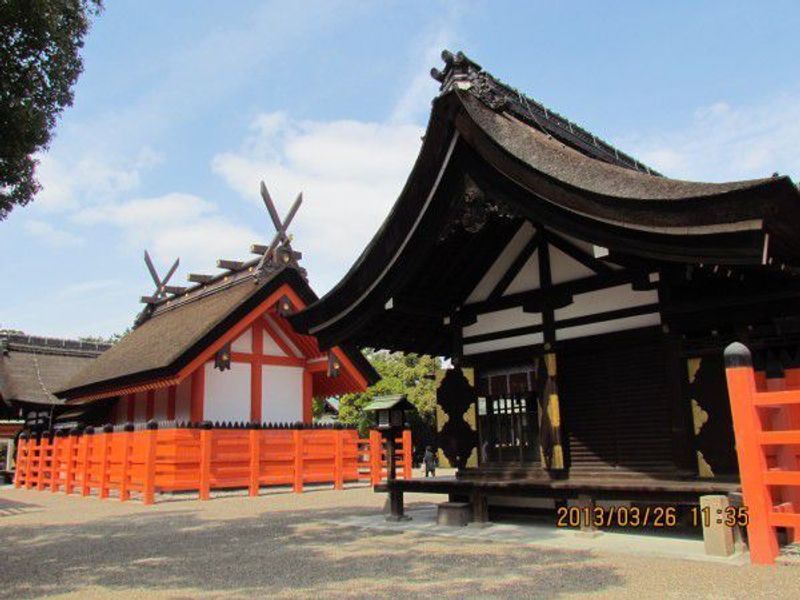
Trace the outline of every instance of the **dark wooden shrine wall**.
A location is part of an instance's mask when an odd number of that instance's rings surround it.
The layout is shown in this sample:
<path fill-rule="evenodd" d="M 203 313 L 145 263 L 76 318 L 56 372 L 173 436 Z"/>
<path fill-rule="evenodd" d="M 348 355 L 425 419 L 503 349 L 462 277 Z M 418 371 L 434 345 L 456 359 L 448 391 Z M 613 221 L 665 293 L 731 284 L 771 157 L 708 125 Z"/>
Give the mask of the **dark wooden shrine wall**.
<path fill-rule="evenodd" d="M 655 334 L 638 340 L 613 335 L 598 337 L 595 343 L 583 345 L 571 350 L 566 349 L 559 354 L 558 378 L 564 429 L 569 441 L 568 462 L 571 471 L 605 471 L 609 470 L 668 474 L 677 471 L 673 456 L 672 421 L 672 405 L 679 401 L 668 378 L 670 356 L 663 337 Z"/>

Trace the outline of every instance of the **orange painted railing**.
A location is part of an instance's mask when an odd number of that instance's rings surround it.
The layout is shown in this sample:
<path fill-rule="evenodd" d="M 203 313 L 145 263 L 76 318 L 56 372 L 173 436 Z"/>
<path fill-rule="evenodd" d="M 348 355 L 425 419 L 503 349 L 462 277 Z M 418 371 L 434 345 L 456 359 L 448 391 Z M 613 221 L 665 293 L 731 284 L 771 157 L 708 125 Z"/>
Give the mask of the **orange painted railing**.
<path fill-rule="evenodd" d="M 146 504 L 152 504 L 158 492 L 197 491 L 200 499 L 208 499 L 212 489 L 248 488 L 250 496 L 258 495 L 261 486 L 291 486 L 295 492 L 302 492 L 304 484 L 332 483 L 335 489 L 342 489 L 346 482 L 369 481 L 374 486 L 387 476 L 387 463 L 381 436 L 377 431 L 371 431 L 368 439 L 359 439 L 357 431 L 349 429 L 307 428 L 214 428 L 207 426 L 178 428 L 173 425 L 161 429 L 152 422 L 144 429 L 106 427 L 96 432 L 89 428 L 82 432 L 19 439 L 15 486 L 38 490 L 63 491 L 67 494 L 96 495 L 103 499 L 114 495 L 124 502 L 136 494 Z M 411 478 L 412 458 L 411 431 L 405 430 L 397 441 L 396 461 L 398 477 Z"/>
<path fill-rule="evenodd" d="M 789 542 L 800 541 L 800 369 L 786 369 L 784 379 L 767 379 L 763 373 L 754 371 L 749 350 L 743 344 L 733 343 L 725 351 L 726 372 L 744 501 L 749 513 L 748 541 L 752 563 L 773 564 L 780 551 L 776 528 L 786 528 Z"/>

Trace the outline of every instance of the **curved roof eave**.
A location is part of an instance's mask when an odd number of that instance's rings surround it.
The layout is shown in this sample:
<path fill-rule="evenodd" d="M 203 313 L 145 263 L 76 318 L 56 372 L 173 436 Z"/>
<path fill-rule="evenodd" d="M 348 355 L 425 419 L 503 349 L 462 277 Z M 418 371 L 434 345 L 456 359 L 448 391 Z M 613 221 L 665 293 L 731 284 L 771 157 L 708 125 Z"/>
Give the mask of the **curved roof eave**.
<path fill-rule="evenodd" d="M 423 146 L 401 194 L 379 230 L 343 279 L 320 300 L 290 319 L 299 331 L 317 333 L 338 328 L 338 321 L 356 318 L 351 314 L 387 272 L 387 264 L 402 254 L 412 226 L 437 172 L 442 170 L 447 142 L 456 133 L 500 177 L 527 191 L 529 204 L 514 203 L 523 216 L 548 223 L 548 218 L 561 219 L 561 226 L 583 232 L 591 242 L 590 230 L 595 227 L 622 244 L 619 249 L 651 258 L 672 261 L 689 261 L 708 252 L 707 247 L 722 249 L 705 257 L 712 261 L 752 264 L 761 262 L 766 240 L 767 222 L 780 230 L 780 214 L 800 224 L 800 193 L 787 177 L 718 184 L 675 180 L 622 168 L 582 154 L 507 115 L 493 111 L 464 90 L 445 93 L 435 100 Z M 558 157 L 569 164 L 558 168 Z"/>

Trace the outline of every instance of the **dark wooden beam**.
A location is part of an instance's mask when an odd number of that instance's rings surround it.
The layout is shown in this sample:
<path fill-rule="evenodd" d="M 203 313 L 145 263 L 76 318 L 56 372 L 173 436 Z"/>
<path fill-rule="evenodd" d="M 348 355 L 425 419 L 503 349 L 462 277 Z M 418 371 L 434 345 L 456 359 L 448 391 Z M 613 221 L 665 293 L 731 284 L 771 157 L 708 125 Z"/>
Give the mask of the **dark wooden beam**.
<path fill-rule="evenodd" d="M 169 294 L 179 295 L 186 292 L 187 288 L 182 286 L 172 286 L 166 285 L 168 286 L 164 286 L 164 291 Z"/>
<path fill-rule="evenodd" d="M 538 237 L 540 289 L 543 295 L 548 295 L 552 293 L 552 282 L 549 249 L 548 243 L 546 237 L 542 235 Z M 551 345 L 555 343 L 554 308 L 551 306 L 542 306 L 542 314 L 544 342 L 546 346 Z M 543 304 L 550 304 L 546 302 Z"/>
<path fill-rule="evenodd" d="M 244 262 L 240 261 L 236 261 L 223 259 L 217 259 L 217 267 L 222 269 L 226 269 L 231 271 L 235 271 L 240 269 L 244 266 Z"/>
<path fill-rule="evenodd" d="M 187 280 L 194 283 L 206 283 L 214 279 L 214 276 L 205 274 L 199 274 L 191 273 L 187 276 Z"/>

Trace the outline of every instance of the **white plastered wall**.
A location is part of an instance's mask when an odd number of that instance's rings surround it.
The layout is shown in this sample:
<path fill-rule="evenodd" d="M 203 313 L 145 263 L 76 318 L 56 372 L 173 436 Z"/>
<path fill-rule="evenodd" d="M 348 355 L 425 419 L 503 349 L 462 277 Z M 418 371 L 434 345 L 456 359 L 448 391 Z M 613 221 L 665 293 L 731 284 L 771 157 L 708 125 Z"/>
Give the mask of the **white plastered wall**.
<path fill-rule="evenodd" d="M 250 387 L 250 364 L 233 362 L 230 369 L 223 371 L 216 369 L 213 362 L 207 362 L 204 367 L 205 373 L 204 420 L 217 421 L 246 422 L 250 420 L 250 404 L 251 400 Z"/>
<path fill-rule="evenodd" d="M 302 421 L 303 393 L 303 367 L 264 365 L 263 369 L 262 384 L 262 420 L 269 422 L 293 422 Z"/>

